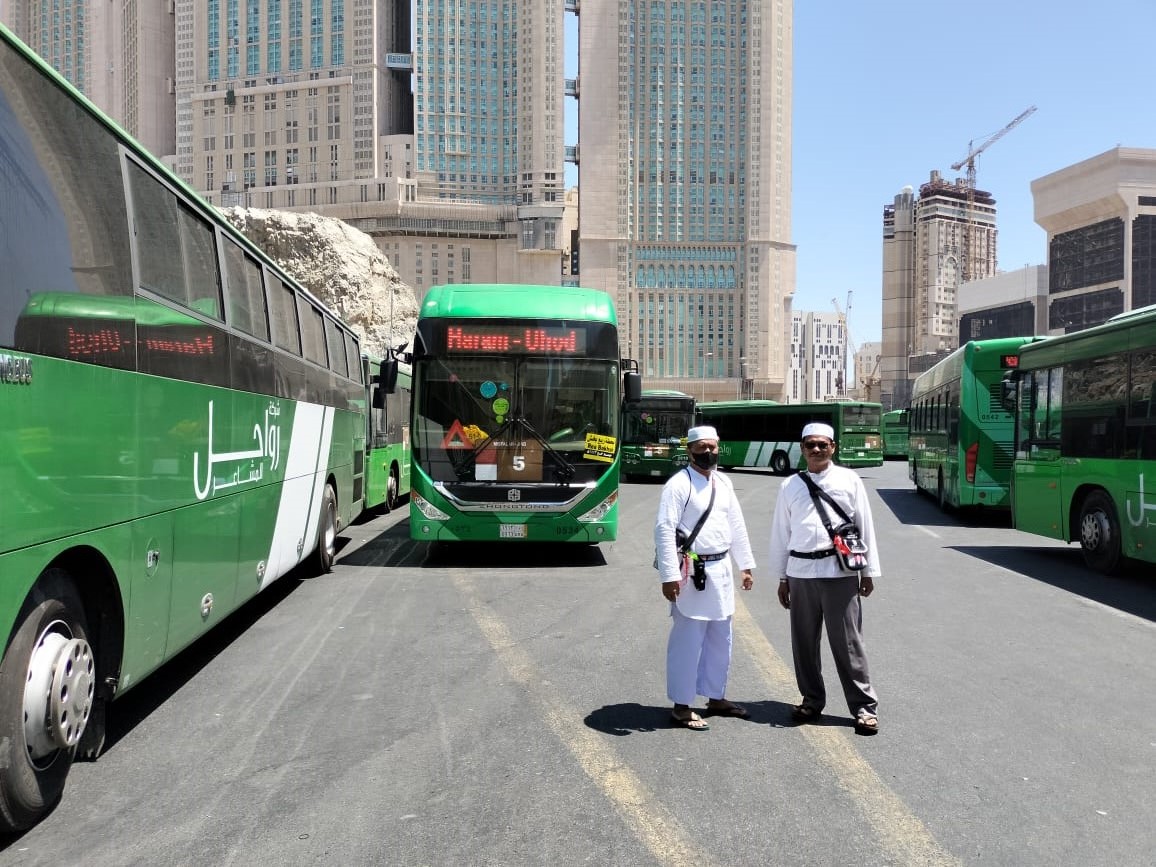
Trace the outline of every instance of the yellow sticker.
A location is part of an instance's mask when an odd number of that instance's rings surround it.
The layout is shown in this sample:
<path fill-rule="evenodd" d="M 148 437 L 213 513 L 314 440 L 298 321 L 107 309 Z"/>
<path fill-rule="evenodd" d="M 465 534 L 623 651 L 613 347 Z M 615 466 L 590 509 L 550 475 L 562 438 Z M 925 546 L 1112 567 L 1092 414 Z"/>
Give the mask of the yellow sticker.
<path fill-rule="evenodd" d="M 585 439 L 585 451 L 584 458 L 608 463 L 613 461 L 616 450 L 617 441 L 615 437 L 592 433 L 587 433 Z"/>

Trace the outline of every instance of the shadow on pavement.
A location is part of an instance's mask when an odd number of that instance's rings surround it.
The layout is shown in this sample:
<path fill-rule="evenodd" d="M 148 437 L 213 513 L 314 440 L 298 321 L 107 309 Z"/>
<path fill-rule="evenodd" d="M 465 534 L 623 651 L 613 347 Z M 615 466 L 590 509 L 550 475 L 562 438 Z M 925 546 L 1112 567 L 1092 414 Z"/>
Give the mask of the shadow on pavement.
<path fill-rule="evenodd" d="M 671 707 L 642 705 L 637 703 L 621 703 L 605 706 L 588 714 L 584 721 L 589 728 L 609 735 L 620 736 L 681 728 L 671 721 Z M 750 715 L 746 720 L 710 714 L 702 705 L 694 709 L 707 721 L 719 720 L 731 720 L 735 723 L 751 723 L 783 727 L 794 727 L 790 714 L 792 704 L 773 700 L 753 701 L 734 700 L 748 711 Z M 823 722 L 816 724 L 852 726 L 853 722 L 849 717 L 844 720 L 826 716 Z"/>
<path fill-rule="evenodd" d="M 1075 545 L 1066 548 L 1018 546 L 949 546 L 949 548 L 1095 602 L 1156 623 L 1156 583 L 1152 579 L 1152 565 L 1129 560 L 1115 575 L 1107 576 L 1092 571 L 1085 565 L 1079 547 Z"/>
<path fill-rule="evenodd" d="M 1009 511 L 982 508 L 954 509 L 948 512 L 941 511 L 933 498 L 918 493 L 914 487 L 906 488 L 878 488 L 875 492 L 903 525 L 944 526 L 963 526 L 997 528 L 1011 528 L 1011 519 Z"/>

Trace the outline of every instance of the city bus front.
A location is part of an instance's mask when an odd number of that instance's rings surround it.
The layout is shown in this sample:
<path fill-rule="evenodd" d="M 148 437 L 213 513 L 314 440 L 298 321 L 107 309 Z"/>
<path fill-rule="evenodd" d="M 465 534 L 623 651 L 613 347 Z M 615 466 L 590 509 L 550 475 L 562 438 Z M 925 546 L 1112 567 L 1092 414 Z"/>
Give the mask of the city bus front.
<path fill-rule="evenodd" d="M 410 526 L 412 539 L 447 541 L 521 540 L 595 543 L 616 539 L 622 367 L 618 357 L 616 327 L 611 323 L 550 320 L 432 318 L 419 321 L 413 369 L 413 467 Z"/>

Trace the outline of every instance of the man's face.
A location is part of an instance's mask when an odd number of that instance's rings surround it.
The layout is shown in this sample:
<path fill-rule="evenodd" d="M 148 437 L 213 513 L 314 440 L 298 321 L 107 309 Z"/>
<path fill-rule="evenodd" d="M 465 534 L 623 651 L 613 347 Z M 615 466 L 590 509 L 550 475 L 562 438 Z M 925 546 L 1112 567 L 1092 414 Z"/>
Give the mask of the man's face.
<path fill-rule="evenodd" d="M 696 467 L 708 471 L 717 463 L 717 457 L 719 448 L 717 440 L 709 439 L 703 439 L 695 441 L 688 446 L 691 461 Z M 713 456 L 712 460 L 705 456 Z"/>
<path fill-rule="evenodd" d="M 834 454 L 835 448 L 834 442 L 825 436 L 810 435 L 802 440 L 802 447 L 808 470 L 815 472 L 825 469 L 830 462 Z"/>

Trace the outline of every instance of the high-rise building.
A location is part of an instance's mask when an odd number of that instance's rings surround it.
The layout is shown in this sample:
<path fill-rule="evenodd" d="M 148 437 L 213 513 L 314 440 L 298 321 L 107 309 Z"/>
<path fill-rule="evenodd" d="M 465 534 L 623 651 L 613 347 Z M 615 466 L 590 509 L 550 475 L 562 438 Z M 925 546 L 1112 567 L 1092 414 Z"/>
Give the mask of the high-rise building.
<path fill-rule="evenodd" d="M 783 401 L 789 403 L 815 402 L 849 396 L 843 374 L 847 356 L 847 332 L 843 316 L 838 313 L 792 311 L 790 315 L 790 339 L 788 351 L 789 359 L 785 386 L 782 397 Z"/>
<path fill-rule="evenodd" d="M 737 383 L 750 378 L 752 394 L 782 397 L 786 371 L 790 301 L 795 284 L 795 250 L 790 241 L 793 4 L 788 0 L 764 2 L 688 0 L 660 3 L 624 3 L 617 0 L 583 0 L 579 9 L 579 213 L 582 284 L 614 294 L 624 337 L 623 351 L 638 360 L 646 380 L 719 397 L 734 397 Z"/>
<path fill-rule="evenodd" d="M 563 6 L 520 0 L 467 3 L 444 0 L 409 0 L 290 0 L 266 5 L 230 0 L 177 0 L 177 165 L 181 175 L 216 204 L 315 211 L 344 220 L 370 234 L 419 298 L 431 284 L 459 282 L 561 283 L 564 184 L 563 73 Z"/>
<path fill-rule="evenodd" d="M 883 213 L 883 261 L 882 314 L 883 349 L 881 362 L 882 400 L 886 408 L 907 406 L 914 378 L 958 346 L 958 317 L 957 294 L 964 273 L 963 256 L 970 257 L 972 280 L 993 276 L 996 268 L 996 204 L 989 192 L 971 189 L 961 180 L 949 182 L 933 171 L 928 182 L 921 185 L 917 198 L 910 186 L 903 188 Z"/>
<path fill-rule="evenodd" d="M 160 2 L 107 3 L 90 0 L 6 0 L 0 11 L 3 22 L 103 111 L 156 156 L 170 159 L 175 147 L 174 106 L 174 19 L 172 5 Z"/>

